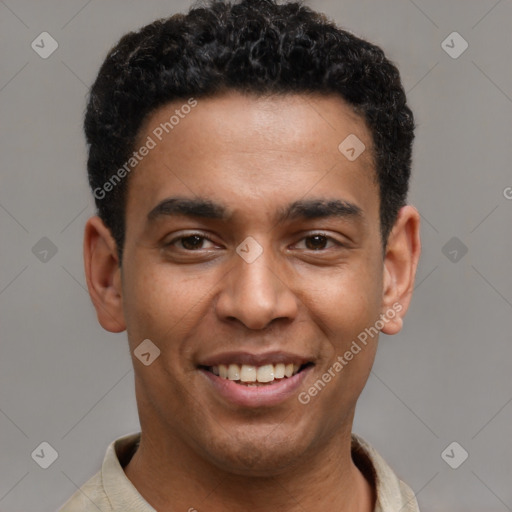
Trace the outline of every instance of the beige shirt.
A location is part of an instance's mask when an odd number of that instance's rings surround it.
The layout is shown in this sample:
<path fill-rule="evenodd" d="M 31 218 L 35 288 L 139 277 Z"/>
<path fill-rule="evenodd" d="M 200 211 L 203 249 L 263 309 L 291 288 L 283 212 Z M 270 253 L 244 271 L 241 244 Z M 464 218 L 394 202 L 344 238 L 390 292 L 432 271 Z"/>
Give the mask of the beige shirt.
<path fill-rule="evenodd" d="M 60 508 L 58 512 L 156 512 L 154 508 L 149 505 L 126 476 L 123 469 L 136 451 L 140 437 L 140 433 L 134 433 L 122 437 L 112 442 L 108 448 L 100 471 L 87 482 Z M 355 463 L 364 475 L 375 483 L 377 492 L 375 512 L 419 512 L 418 504 L 411 489 L 397 477 L 381 456 L 367 443 L 359 436 L 352 434 L 352 456 Z"/>

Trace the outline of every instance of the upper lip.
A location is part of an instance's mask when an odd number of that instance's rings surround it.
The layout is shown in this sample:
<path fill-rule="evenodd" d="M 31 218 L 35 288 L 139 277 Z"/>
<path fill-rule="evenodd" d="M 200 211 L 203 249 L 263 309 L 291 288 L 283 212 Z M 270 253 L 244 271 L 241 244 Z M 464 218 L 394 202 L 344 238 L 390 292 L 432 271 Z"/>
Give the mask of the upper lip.
<path fill-rule="evenodd" d="M 203 366 L 207 367 L 216 366 L 220 364 L 232 364 L 260 366 L 267 364 L 278 364 L 280 363 L 287 364 L 291 363 L 301 365 L 312 362 L 312 358 L 288 352 L 279 351 L 275 351 L 260 353 L 253 353 L 238 351 L 234 352 L 225 352 L 206 357 L 199 362 L 199 366 Z"/>

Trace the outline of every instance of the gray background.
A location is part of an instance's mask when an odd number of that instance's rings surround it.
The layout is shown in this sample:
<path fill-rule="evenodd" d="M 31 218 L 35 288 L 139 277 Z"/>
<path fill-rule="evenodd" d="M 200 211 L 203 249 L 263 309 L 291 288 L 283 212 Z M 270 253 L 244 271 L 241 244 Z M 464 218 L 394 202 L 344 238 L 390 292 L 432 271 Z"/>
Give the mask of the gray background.
<path fill-rule="evenodd" d="M 512 121 L 512 0 L 319 0 L 306 3 L 328 14 L 344 27 L 382 46 L 399 67 L 418 125 L 410 200 L 422 214 L 423 253 L 418 273 L 415 296 L 402 333 L 394 337 L 382 336 L 376 364 L 359 404 L 354 430 L 369 440 L 415 492 L 423 512 L 512 511 L 512 393 L 511 364 L 512 272 L 512 200 L 511 145 Z M 1 246 L 0 295 L 1 318 L 0 397 L 0 512 L 47 512 L 55 510 L 100 467 L 106 447 L 114 438 L 139 429 L 133 389 L 133 375 L 125 334 L 111 335 L 99 327 L 85 287 L 81 250 L 83 225 L 94 210 L 85 175 L 86 154 L 81 126 L 86 94 L 108 49 L 127 31 L 188 7 L 188 1 L 0 0 L 0 84 L 1 154 L 0 211 Z M 48 59 L 42 59 L 30 46 L 42 31 L 48 31 L 60 46 Z M 58 452 L 58 459 L 47 469 L 42 469 L 30 455 L 45 440 Z M 440 453 L 455 440 L 470 456 L 457 470 L 447 464 Z M 470 44 L 467 50 L 455 60 L 440 45 L 455 30 Z M 462 448 L 456 447 L 448 459 L 453 464 L 461 460 Z M 447 39 L 455 52 L 461 43 Z M 461 258 L 464 245 L 469 251 Z"/>

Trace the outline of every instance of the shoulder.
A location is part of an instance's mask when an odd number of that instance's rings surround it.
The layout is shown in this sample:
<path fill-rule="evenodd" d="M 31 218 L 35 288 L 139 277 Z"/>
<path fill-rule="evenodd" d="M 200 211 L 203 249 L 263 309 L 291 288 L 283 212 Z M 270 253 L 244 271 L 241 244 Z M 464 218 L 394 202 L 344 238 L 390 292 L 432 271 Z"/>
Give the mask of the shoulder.
<path fill-rule="evenodd" d="M 419 507 L 414 493 L 406 483 L 400 480 L 383 458 L 369 443 L 359 436 L 353 433 L 352 436 L 352 456 L 355 463 L 367 478 L 373 483 L 377 496 L 377 500 L 375 512 L 392 512 L 399 510 L 402 512 L 419 512 Z"/>
<path fill-rule="evenodd" d="M 101 469 L 71 496 L 71 497 L 57 512 L 99 512 L 111 512 L 115 510 L 122 510 L 126 502 L 142 504 L 144 501 L 133 486 L 124 473 L 123 468 L 129 461 L 137 447 L 140 439 L 140 433 L 132 433 L 121 437 L 111 442 L 106 451 Z"/>
<path fill-rule="evenodd" d="M 109 501 L 104 489 L 102 481 L 101 471 L 100 471 L 91 478 L 79 489 L 74 493 L 71 497 L 57 512 L 96 512 L 100 510 L 103 512 L 109 512 L 113 510 L 110 505 Z"/>

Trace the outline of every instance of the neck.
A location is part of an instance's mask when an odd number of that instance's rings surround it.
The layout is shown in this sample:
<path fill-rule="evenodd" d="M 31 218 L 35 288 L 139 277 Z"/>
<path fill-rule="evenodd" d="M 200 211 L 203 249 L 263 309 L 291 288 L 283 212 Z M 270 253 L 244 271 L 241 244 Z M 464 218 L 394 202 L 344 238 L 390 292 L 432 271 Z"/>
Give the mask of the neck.
<path fill-rule="evenodd" d="M 300 464 L 276 475 L 262 476 L 234 474 L 206 460 L 177 439 L 156 435 L 146 436 L 143 429 L 139 448 L 125 469 L 125 473 L 146 501 L 155 509 L 162 512 L 174 510 L 207 510 L 211 512 L 221 512 L 250 509 L 254 511 L 277 509 L 283 512 L 297 512 L 307 510 L 335 510 L 339 512 L 373 512 L 375 505 L 375 491 L 352 460 L 350 431 L 322 448 L 313 450 L 314 456 L 304 455 Z"/>

